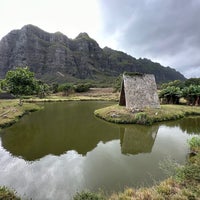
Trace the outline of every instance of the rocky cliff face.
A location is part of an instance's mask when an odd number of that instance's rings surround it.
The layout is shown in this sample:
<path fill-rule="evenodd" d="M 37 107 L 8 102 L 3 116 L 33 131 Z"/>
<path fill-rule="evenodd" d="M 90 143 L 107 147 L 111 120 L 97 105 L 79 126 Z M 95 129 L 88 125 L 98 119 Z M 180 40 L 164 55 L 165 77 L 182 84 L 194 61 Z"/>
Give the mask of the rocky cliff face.
<path fill-rule="evenodd" d="M 122 52 L 113 50 L 107 47 L 103 49 L 100 48 L 97 42 L 89 37 L 87 33 L 81 33 L 73 40 L 59 32 L 53 33 L 48 33 L 32 25 L 27 25 L 19 30 L 14 30 L 7 34 L 0 42 L 0 78 L 4 78 L 7 71 L 16 67 L 17 66 L 29 66 L 32 71 L 34 71 L 37 77 L 49 82 L 57 82 L 74 81 L 80 79 L 87 79 L 100 80 L 107 77 L 115 77 L 124 72 L 125 71 L 135 72 L 152 73 L 155 75 L 157 82 L 162 82 L 170 80 L 181 79 L 179 80 L 185 79 L 183 75 L 173 69 L 164 67 L 157 63 L 154 63 L 146 59 L 136 59 Z"/>

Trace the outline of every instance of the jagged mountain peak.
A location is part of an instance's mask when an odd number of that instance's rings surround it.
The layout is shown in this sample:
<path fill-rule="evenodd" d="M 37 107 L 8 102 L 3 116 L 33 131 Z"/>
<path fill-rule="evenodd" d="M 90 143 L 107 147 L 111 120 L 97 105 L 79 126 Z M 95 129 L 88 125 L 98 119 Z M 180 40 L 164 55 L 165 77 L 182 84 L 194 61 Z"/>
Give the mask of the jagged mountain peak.
<path fill-rule="evenodd" d="M 3 38 L 0 42 L 0 78 L 4 78 L 7 71 L 16 67 L 17 66 L 30 66 L 30 69 L 37 75 L 35 76 L 49 82 L 58 82 L 75 81 L 81 79 L 105 80 L 117 77 L 117 76 L 125 71 L 136 71 L 144 73 L 152 73 L 155 75 L 157 82 L 161 82 L 179 79 L 184 79 L 183 75 L 173 69 L 164 67 L 157 63 L 155 63 L 149 60 L 143 60 L 137 59 L 120 51 L 116 51 L 108 47 L 101 49 L 96 41 L 90 37 L 87 33 L 81 33 L 74 39 L 70 39 L 65 35 L 59 32 L 53 33 L 49 33 L 36 26 L 30 24 L 22 27 L 21 29 L 12 31 Z M 58 74 L 62 74 L 62 76 L 58 76 Z"/>
<path fill-rule="evenodd" d="M 89 35 L 87 34 L 89 33 L 83 32 L 82 33 L 78 33 L 80 34 L 74 39 L 91 39 Z"/>

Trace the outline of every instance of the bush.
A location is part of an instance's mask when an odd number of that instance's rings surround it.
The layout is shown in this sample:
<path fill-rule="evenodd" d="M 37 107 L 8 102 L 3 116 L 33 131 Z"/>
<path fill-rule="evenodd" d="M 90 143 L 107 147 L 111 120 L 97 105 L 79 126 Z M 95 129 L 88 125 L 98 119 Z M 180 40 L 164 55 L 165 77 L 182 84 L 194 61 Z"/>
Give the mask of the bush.
<path fill-rule="evenodd" d="M 63 83 L 65 84 L 62 84 L 58 86 L 58 90 L 59 92 L 63 92 L 63 95 L 68 96 L 71 92 L 72 94 L 73 88 L 73 86 L 72 85 L 68 83 Z"/>
<path fill-rule="evenodd" d="M 90 84 L 77 84 L 79 85 L 75 85 L 74 88 L 75 92 L 82 93 L 80 92 L 85 92 L 89 91 L 90 87 Z"/>
<path fill-rule="evenodd" d="M 193 148 L 200 147 L 200 137 L 194 137 L 188 141 L 189 144 L 191 148 Z"/>
<path fill-rule="evenodd" d="M 83 192 L 78 193 L 80 192 L 77 192 L 73 199 L 76 200 L 105 200 L 105 199 L 101 194 L 97 193 L 93 193 L 89 191 L 81 191 Z"/>
<path fill-rule="evenodd" d="M 53 83 L 51 86 L 51 90 L 53 93 L 57 93 L 58 91 L 59 84 L 57 83 Z"/>
<path fill-rule="evenodd" d="M 1 187 L 0 185 L 0 199 L 3 200 L 20 200 L 20 198 L 16 196 L 16 192 L 12 191 L 11 191 L 5 187 Z"/>

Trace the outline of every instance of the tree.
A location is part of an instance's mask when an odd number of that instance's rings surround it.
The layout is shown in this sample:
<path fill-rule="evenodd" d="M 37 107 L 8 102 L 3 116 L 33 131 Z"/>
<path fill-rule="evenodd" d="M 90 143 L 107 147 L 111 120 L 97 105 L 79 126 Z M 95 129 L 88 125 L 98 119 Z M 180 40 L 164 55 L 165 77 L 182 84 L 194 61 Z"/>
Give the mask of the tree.
<path fill-rule="evenodd" d="M 23 67 L 18 67 L 14 70 L 11 70 L 7 72 L 5 80 L 7 88 L 8 91 L 13 94 L 20 98 L 20 105 L 22 104 L 21 97 L 23 95 L 31 95 L 35 93 L 37 88 L 37 82 L 35 78 L 34 77 L 34 73 L 30 71 L 28 67 L 22 68 Z"/>
<path fill-rule="evenodd" d="M 79 84 L 74 86 L 75 93 L 76 92 L 81 93 L 82 92 L 86 92 L 90 90 L 90 84 L 84 83 L 86 84 Z"/>
<path fill-rule="evenodd" d="M 59 84 L 58 83 L 54 83 L 51 85 L 51 89 L 53 93 L 57 93 L 58 91 Z"/>
<path fill-rule="evenodd" d="M 200 105 L 200 85 L 190 85 L 190 86 L 183 88 L 182 93 L 183 93 L 183 97 L 187 100 L 188 105 L 196 105 L 196 106 Z"/>
<path fill-rule="evenodd" d="M 185 84 L 183 81 L 177 80 L 172 81 L 167 83 L 163 83 L 161 86 L 161 89 L 164 89 L 168 87 L 168 86 L 172 87 L 170 86 L 179 87 L 180 89 L 184 88 Z"/>
<path fill-rule="evenodd" d="M 120 92 L 121 91 L 121 87 L 123 79 L 122 74 L 120 74 L 116 79 L 113 86 L 114 90 L 114 92 Z"/>
<path fill-rule="evenodd" d="M 200 85 L 200 78 L 189 78 L 191 79 L 187 79 L 185 82 L 185 86 L 195 85 L 197 85 L 195 86 Z"/>
<path fill-rule="evenodd" d="M 49 95 L 49 89 L 50 89 L 49 85 L 39 80 L 38 82 L 37 80 L 37 84 L 35 85 L 37 85 L 37 89 L 36 89 L 38 97 L 40 98 L 44 98 L 48 93 Z"/>
<path fill-rule="evenodd" d="M 162 101 L 163 102 L 169 104 L 179 104 L 179 101 L 182 96 L 182 93 L 179 87 L 172 86 L 168 86 L 159 93 L 159 97 Z"/>
<path fill-rule="evenodd" d="M 73 88 L 73 86 L 72 85 L 68 83 L 63 83 L 65 84 L 61 84 L 58 88 L 58 91 L 63 92 L 63 95 L 66 96 L 68 96 L 71 92 L 72 94 Z"/>

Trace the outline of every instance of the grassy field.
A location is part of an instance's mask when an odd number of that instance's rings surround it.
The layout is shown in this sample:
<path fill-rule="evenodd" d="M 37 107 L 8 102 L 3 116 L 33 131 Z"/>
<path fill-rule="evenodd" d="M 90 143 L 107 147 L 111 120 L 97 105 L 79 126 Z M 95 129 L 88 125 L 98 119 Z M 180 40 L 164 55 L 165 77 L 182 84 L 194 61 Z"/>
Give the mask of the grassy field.
<path fill-rule="evenodd" d="M 36 111 L 41 109 L 41 107 L 33 103 L 23 103 L 23 105 L 21 106 L 19 106 L 19 100 L 0 100 L 0 128 L 8 127 L 9 126 L 13 124 L 17 121 L 18 121 L 20 117 L 21 117 L 25 114 L 29 112 L 31 112 Z"/>
<path fill-rule="evenodd" d="M 113 92 L 113 88 L 89 88 L 91 89 L 87 92 L 77 93 L 73 93 L 67 96 L 62 93 L 58 93 L 49 95 L 42 99 L 35 97 L 32 96 L 23 100 L 26 102 L 52 102 L 71 101 L 81 101 L 88 100 L 92 101 L 93 100 L 98 101 L 96 100 L 105 101 L 118 101 L 119 99 L 119 93 L 117 92 Z"/>
<path fill-rule="evenodd" d="M 124 124 L 141 124 L 150 125 L 156 122 L 159 122 L 173 120 L 181 118 L 185 116 L 192 115 L 200 115 L 200 107 L 191 106 L 179 105 L 162 105 L 160 109 L 144 109 L 144 111 L 140 112 L 134 113 L 127 109 L 123 106 L 115 105 L 96 110 L 95 111 L 94 113 L 96 116 L 109 122 Z"/>

